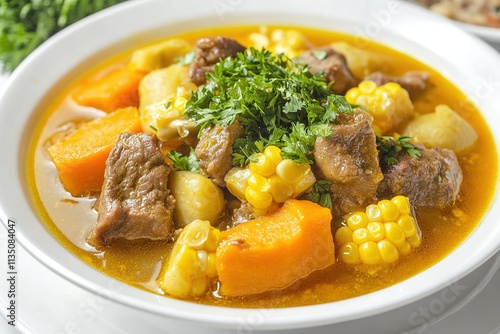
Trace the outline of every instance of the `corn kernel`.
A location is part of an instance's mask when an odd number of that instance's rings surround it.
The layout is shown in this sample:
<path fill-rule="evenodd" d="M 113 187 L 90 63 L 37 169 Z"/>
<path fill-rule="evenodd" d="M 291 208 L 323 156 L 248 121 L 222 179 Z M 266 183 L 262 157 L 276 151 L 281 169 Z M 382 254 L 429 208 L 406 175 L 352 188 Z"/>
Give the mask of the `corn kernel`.
<path fill-rule="evenodd" d="M 405 236 L 402 230 L 396 223 L 392 222 L 384 224 L 386 232 L 386 236 L 395 246 L 399 246 L 403 244 L 404 241 L 405 243 Z"/>
<path fill-rule="evenodd" d="M 215 252 L 218 246 L 220 237 L 220 230 L 215 228 L 211 228 L 210 231 L 209 236 L 204 246 L 208 253 L 209 252 Z"/>
<path fill-rule="evenodd" d="M 380 241 L 384 239 L 386 237 L 385 228 L 383 224 L 379 222 L 369 222 L 367 226 L 367 230 L 369 234 L 371 240 L 376 241 Z"/>
<path fill-rule="evenodd" d="M 293 186 L 287 183 L 277 175 L 273 175 L 268 179 L 271 189 L 271 194 L 275 202 L 282 203 L 293 196 Z"/>
<path fill-rule="evenodd" d="M 405 238 L 409 238 L 415 235 L 416 235 L 417 231 L 414 218 L 406 214 L 400 217 L 397 221 L 398 226 L 401 228 L 405 236 Z"/>
<path fill-rule="evenodd" d="M 163 281 L 160 285 L 163 291 L 171 295 L 179 297 L 186 297 L 190 294 L 192 285 L 190 279 L 182 275 L 177 271 L 170 271 L 165 274 Z"/>
<path fill-rule="evenodd" d="M 392 263 L 398 260 L 399 256 L 398 250 L 396 248 L 393 243 L 386 239 L 385 239 L 378 242 L 378 246 L 382 260 L 388 263 Z"/>
<path fill-rule="evenodd" d="M 299 164 L 289 159 L 283 159 L 276 167 L 276 174 L 284 180 L 284 181 L 293 185 L 301 180 L 308 174 L 310 170 L 310 166 L 307 164 Z"/>
<path fill-rule="evenodd" d="M 266 193 L 270 193 L 271 191 L 271 187 L 269 183 L 268 184 L 268 179 L 259 174 L 254 173 L 249 177 L 248 182 L 248 186 L 252 188 L 254 190 L 258 192 Z"/>
<path fill-rule="evenodd" d="M 268 157 L 262 153 L 259 153 L 254 156 L 254 161 L 250 162 L 249 167 L 250 170 L 254 173 L 260 174 L 261 175 L 265 177 L 268 177 L 274 174 L 276 166 L 273 161 L 273 160 Z"/>
<path fill-rule="evenodd" d="M 252 171 L 247 168 L 233 168 L 225 175 L 224 179 L 227 189 L 235 196 L 240 199 L 245 199 L 245 191 L 248 186 L 248 180 L 252 174 Z"/>
<path fill-rule="evenodd" d="M 355 264 L 360 262 L 360 254 L 358 245 L 357 245 L 353 242 L 347 242 L 340 247 L 339 252 L 340 259 L 345 263 L 351 264 Z"/>
<path fill-rule="evenodd" d="M 373 241 L 368 241 L 359 246 L 359 251 L 360 257 L 363 263 L 368 264 L 376 264 L 380 263 L 381 259 L 381 255 L 377 244 Z"/>
<path fill-rule="evenodd" d="M 421 237 L 417 234 L 407 239 L 407 241 L 410 245 L 412 247 L 418 247 L 421 243 Z"/>
<path fill-rule="evenodd" d="M 352 236 L 353 242 L 354 242 L 358 245 L 360 245 L 368 241 L 370 241 L 370 236 L 367 229 L 365 228 L 359 228 L 355 230 L 354 229 Z"/>
<path fill-rule="evenodd" d="M 211 278 L 217 276 L 216 263 L 216 258 L 215 253 L 209 253 L 207 259 L 207 263 L 205 272 L 207 276 L 207 277 Z"/>
<path fill-rule="evenodd" d="M 202 277 L 198 277 L 200 278 L 195 278 L 193 281 L 191 289 L 191 294 L 196 296 L 201 295 L 206 291 L 207 287 L 207 282 L 206 278 Z"/>
<path fill-rule="evenodd" d="M 305 164 L 307 166 L 307 170 L 304 174 L 302 179 L 301 179 L 293 185 L 293 197 L 297 197 L 312 186 L 313 186 L 316 181 L 316 179 L 309 165 Z"/>
<path fill-rule="evenodd" d="M 360 91 L 364 94 L 368 94 L 374 92 L 377 87 L 377 85 L 375 82 L 368 80 L 364 81 L 362 81 L 358 86 Z"/>
<path fill-rule="evenodd" d="M 353 231 L 350 227 L 346 226 L 341 226 L 335 233 L 335 240 L 337 244 L 343 244 L 354 241 L 353 240 Z"/>
<path fill-rule="evenodd" d="M 382 213 L 380 209 L 377 204 L 367 205 L 365 212 L 366 210 L 366 215 L 369 220 L 369 221 L 376 222 L 383 222 L 383 218 Z"/>
<path fill-rule="evenodd" d="M 410 203 L 408 198 L 404 196 L 399 195 L 392 198 L 391 201 L 395 204 L 401 215 L 407 215 L 411 214 Z"/>
<path fill-rule="evenodd" d="M 410 244 L 406 241 L 401 244 L 401 245 L 397 247 L 401 255 L 406 255 L 410 253 L 411 252 L 411 248 Z"/>
<path fill-rule="evenodd" d="M 349 227 L 353 230 L 355 230 L 359 228 L 366 228 L 368 224 L 369 220 L 366 214 L 362 212 L 356 212 L 351 214 L 346 218 L 346 222 Z"/>
<path fill-rule="evenodd" d="M 378 205 L 382 214 L 383 220 L 386 222 L 392 222 L 396 221 L 399 217 L 400 214 L 398 209 L 394 203 L 392 201 L 388 200 L 382 200 L 378 202 Z"/>
<path fill-rule="evenodd" d="M 186 232 L 183 236 L 183 241 L 190 247 L 196 250 L 203 248 L 203 247 L 209 236 L 211 224 L 207 221 L 200 220 L 196 220 L 187 225 L 194 225 L 187 229 L 186 228 Z"/>
<path fill-rule="evenodd" d="M 265 156 L 269 157 L 274 163 L 276 165 L 283 160 L 282 156 L 281 155 L 281 149 L 275 146 L 269 146 L 265 148 L 264 152 L 263 152 Z"/>
<path fill-rule="evenodd" d="M 254 208 L 263 210 L 267 210 L 270 205 L 272 204 L 272 199 L 273 201 L 271 194 L 266 193 L 262 193 L 254 190 L 250 187 L 247 187 L 245 191 L 245 197 L 246 199 Z"/>

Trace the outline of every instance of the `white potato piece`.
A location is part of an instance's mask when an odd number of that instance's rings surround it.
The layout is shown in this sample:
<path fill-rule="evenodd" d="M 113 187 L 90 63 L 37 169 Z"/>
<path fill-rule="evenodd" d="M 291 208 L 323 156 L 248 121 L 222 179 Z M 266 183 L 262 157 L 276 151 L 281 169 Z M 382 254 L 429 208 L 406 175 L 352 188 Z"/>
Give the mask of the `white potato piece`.
<path fill-rule="evenodd" d="M 213 183 L 210 179 L 200 174 L 188 171 L 172 171 L 169 177 L 169 188 L 176 201 L 174 211 L 174 218 L 178 227 L 183 227 L 197 219 L 210 221 L 211 224 L 215 225 L 221 216 L 225 207 L 224 195 L 220 188 Z"/>
<path fill-rule="evenodd" d="M 454 111 L 448 105 L 437 105 L 434 113 L 424 114 L 419 116 L 410 121 L 406 127 L 402 132 L 403 135 L 414 137 L 418 141 L 429 147 L 441 147 L 450 149 L 457 153 L 462 152 L 472 147 L 477 140 L 478 136 L 475 130 L 467 121 Z"/>
<path fill-rule="evenodd" d="M 329 45 L 336 51 L 344 55 L 346 59 L 348 67 L 352 73 L 356 78 L 361 80 L 363 78 L 367 75 L 376 71 L 383 71 L 386 67 L 387 59 L 383 56 L 371 51 L 353 46 L 345 42 L 341 41 L 332 43 Z"/>
<path fill-rule="evenodd" d="M 139 94 L 140 100 L 139 109 L 143 131 L 156 133 L 159 139 L 165 141 L 177 137 L 184 138 L 195 130 L 195 122 L 186 120 L 182 115 L 185 105 L 185 101 L 191 96 L 191 92 L 196 89 L 196 85 L 191 82 L 187 71 L 187 67 L 180 64 L 174 64 L 170 66 L 162 69 L 152 71 L 143 78 L 139 86 Z"/>
<path fill-rule="evenodd" d="M 187 41 L 180 39 L 171 39 L 157 43 L 135 50 L 132 55 L 128 65 L 131 69 L 141 71 L 147 72 L 169 66 L 176 62 L 176 59 L 183 56 L 191 50 L 192 46 Z"/>

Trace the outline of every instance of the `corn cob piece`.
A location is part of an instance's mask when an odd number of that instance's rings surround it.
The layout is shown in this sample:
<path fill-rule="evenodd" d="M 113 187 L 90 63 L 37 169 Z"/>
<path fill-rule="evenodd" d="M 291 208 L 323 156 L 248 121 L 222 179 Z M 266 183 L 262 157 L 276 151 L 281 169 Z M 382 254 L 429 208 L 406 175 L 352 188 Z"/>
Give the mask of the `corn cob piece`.
<path fill-rule="evenodd" d="M 377 136 L 393 132 L 397 126 L 411 118 L 414 114 L 414 107 L 407 91 L 398 84 L 393 82 L 390 82 L 384 85 L 378 86 L 372 81 L 362 81 L 358 86 L 350 89 L 345 96 L 349 103 L 364 106 L 373 118 L 372 126 Z"/>
<path fill-rule="evenodd" d="M 217 276 L 215 261 L 215 252 L 219 243 L 220 230 L 212 227 L 210 222 L 202 220 L 195 220 L 189 224 L 183 229 L 174 245 L 170 255 L 163 275 L 160 282 L 160 288 L 167 294 L 176 297 L 183 298 L 200 296 L 206 293 L 209 288 L 210 281 Z"/>
<path fill-rule="evenodd" d="M 368 264 L 393 263 L 397 261 L 400 255 L 405 255 L 411 252 L 411 249 L 419 246 L 421 242 L 421 232 L 411 210 L 409 199 L 403 196 L 396 196 L 390 200 L 382 200 L 375 204 L 367 206 L 365 212 L 355 212 L 344 216 L 344 225 L 337 229 L 335 236 L 336 243 L 339 248 L 338 254 L 341 261 L 351 264 L 363 263 Z"/>
<path fill-rule="evenodd" d="M 273 212 L 284 202 L 288 199 L 297 197 L 312 186 L 316 181 L 315 177 L 311 169 L 309 164 L 300 164 L 288 159 L 283 159 L 281 155 L 281 150 L 275 146 L 268 146 L 263 152 L 256 155 L 251 163 L 246 168 L 233 168 L 225 177 L 226 186 L 231 193 L 242 201 L 249 201 L 253 212 L 258 216 Z"/>

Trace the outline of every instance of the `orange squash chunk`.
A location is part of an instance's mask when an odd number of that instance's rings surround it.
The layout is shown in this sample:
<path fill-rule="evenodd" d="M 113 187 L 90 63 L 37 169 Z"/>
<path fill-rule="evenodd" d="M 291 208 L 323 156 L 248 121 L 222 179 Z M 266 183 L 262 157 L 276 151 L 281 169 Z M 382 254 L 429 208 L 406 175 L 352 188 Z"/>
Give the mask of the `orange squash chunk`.
<path fill-rule="evenodd" d="M 221 285 L 220 289 L 221 295 L 232 296 L 237 296 L 261 293 L 269 290 L 284 288 L 314 271 L 322 269 L 335 263 L 335 254 L 334 243 L 330 225 L 332 217 L 330 210 L 310 201 L 292 199 L 285 202 L 282 208 L 274 213 L 240 224 L 221 233 L 221 242 L 216 253 L 216 266 Z"/>
<path fill-rule="evenodd" d="M 140 82 L 145 75 L 145 73 L 124 68 L 119 68 L 109 73 L 99 80 L 88 82 L 81 86 L 72 96 L 76 103 L 83 106 L 93 107 L 106 112 L 111 112 L 118 109 L 126 107 L 138 107 L 139 103 L 139 98 L 138 87 Z"/>
<path fill-rule="evenodd" d="M 131 107 L 118 110 L 109 114 L 104 117 L 95 119 L 84 124 L 64 140 L 53 145 L 48 150 L 50 155 L 59 173 L 59 176 L 64 188 L 74 196 L 85 196 L 100 191 L 104 180 L 105 162 L 113 146 L 116 142 L 120 134 L 124 132 L 132 132 L 139 133 L 142 129 L 139 114 L 137 108 Z"/>

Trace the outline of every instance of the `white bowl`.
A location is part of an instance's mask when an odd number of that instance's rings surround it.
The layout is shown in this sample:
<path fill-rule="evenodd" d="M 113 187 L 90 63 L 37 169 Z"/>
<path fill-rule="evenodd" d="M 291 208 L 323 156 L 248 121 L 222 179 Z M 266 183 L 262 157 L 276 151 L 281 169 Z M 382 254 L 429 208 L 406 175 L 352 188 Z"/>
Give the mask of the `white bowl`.
<path fill-rule="evenodd" d="M 494 50 L 481 41 L 463 32 L 449 21 L 429 14 L 426 10 L 405 2 L 378 0 L 318 0 L 313 3 L 296 0 L 265 1 L 217 0 L 209 2 L 189 1 L 143 0 L 124 3 L 83 20 L 58 34 L 39 48 L 12 74 L 0 100 L 0 149 L 2 160 L 0 167 L 0 218 L 5 226 L 9 218 L 16 222 L 16 238 L 35 258 L 62 277 L 104 298 L 115 306 L 106 314 L 116 327 L 130 333 L 136 328 L 149 333 L 165 330 L 180 333 L 254 333 L 278 330 L 288 333 L 318 333 L 323 331 L 358 332 L 369 329 L 371 333 L 399 332 L 417 326 L 424 326 L 466 298 L 484 278 L 490 267 L 496 264 L 494 256 L 500 248 L 500 225 L 496 222 L 500 214 L 499 185 L 497 180 L 495 198 L 480 224 L 466 241 L 447 257 L 424 272 L 391 287 L 359 297 L 327 304 L 280 309 L 242 309 L 207 306 L 160 297 L 119 282 L 89 267 L 61 246 L 39 220 L 32 206 L 25 177 L 27 152 L 33 130 L 46 105 L 56 94 L 54 87 L 63 87 L 92 64 L 142 43 L 189 30 L 208 27 L 270 23 L 309 26 L 339 31 L 374 40 L 411 55 L 438 70 L 461 89 L 482 112 L 494 134 L 497 150 L 500 146 L 500 58 Z M 430 318 L 421 311 L 431 309 Z M 462 283 L 458 288 L 455 284 L 460 278 Z M 455 291 L 451 296 L 446 291 Z"/>

